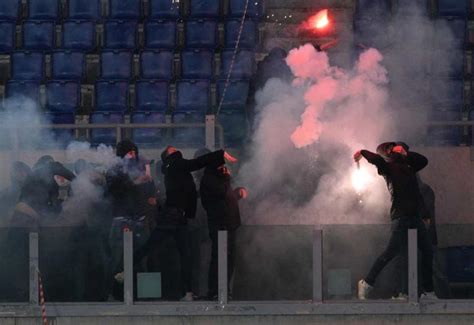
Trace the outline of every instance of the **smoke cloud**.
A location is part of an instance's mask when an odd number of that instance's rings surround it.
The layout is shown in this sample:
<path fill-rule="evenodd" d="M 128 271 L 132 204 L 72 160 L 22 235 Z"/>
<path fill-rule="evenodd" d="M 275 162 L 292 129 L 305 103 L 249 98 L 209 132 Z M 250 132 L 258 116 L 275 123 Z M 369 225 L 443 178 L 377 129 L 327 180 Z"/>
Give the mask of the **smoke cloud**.
<path fill-rule="evenodd" d="M 291 84 L 273 78 L 256 94 L 257 112 L 252 139 L 250 159 L 243 164 L 239 176 L 239 183 L 248 185 L 252 197 L 244 206 L 246 222 L 252 224 L 285 224 L 384 223 L 388 221 L 389 196 L 383 178 L 377 175 L 375 167 L 363 161 L 358 170 L 352 160 L 353 153 L 362 148 L 374 151 L 378 144 L 385 141 L 405 141 L 412 145 L 424 142 L 425 123 L 431 117 L 430 90 L 442 96 L 447 94 L 446 86 L 433 83 L 430 79 L 436 67 L 442 65 L 448 74 L 457 58 L 435 49 L 447 49 L 455 38 L 449 26 L 440 21 L 431 20 L 414 4 L 407 14 L 395 15 L 390 26 L 371 26 L 373 33 L 370 44 L 357 44 L 356 48 L 363 49 L 350 68 L 345 69 L 332 65 L 330 55 L 325 52 L 318 52 L 310 43 L 289 51 L 286 61 L 295 78 Z"/>

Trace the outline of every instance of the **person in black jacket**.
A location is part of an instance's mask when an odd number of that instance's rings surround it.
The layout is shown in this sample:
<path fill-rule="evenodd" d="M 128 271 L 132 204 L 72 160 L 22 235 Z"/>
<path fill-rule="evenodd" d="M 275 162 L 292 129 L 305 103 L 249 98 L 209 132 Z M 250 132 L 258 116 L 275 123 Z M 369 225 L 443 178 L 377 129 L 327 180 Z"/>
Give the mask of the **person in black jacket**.
<path fill-rule="evenodd" d="M 2 214 L 0 217 L 0 225 L 8 224 L 12 212 L 20 197 L 21 189 L 27 178 L 31 174 L 31 169 L 28 165 L 24 163 L 19 161 L 12 162 L 10 173 L 10 177 L 11 183 L 9 187 L 0 192 L 0 206 L 2 209 Z"/>
<path fill-rule="evenodd" d="M 13 215 L 11 225 L 16 226 L 35 228 L 39 227 L 40 219 L 47 216 L 58 215 L 61 209 L 61 205 L 58 199 L 59 191 L 59 187 L 54 176 L 62 177 L 71 182 L 75 178 L 74 174 L 60 163 L 53 160 L 52 156 L 42 156 L 35 165 L 32 171 L 26 179 L 21 189 L 19 201 L 15 208 Z"/>
<path fill-rule="evenodd" d="M 241 224 L 240 212 L 238 202 L 239 200 L 247 197 L 247 192 L 245 188 L 239 187 L 234 190 L 231 185 L 231 175 L 230 171 L 224 164 L 216 168 L 211 166 L 206 168 L 200 184 L 200 192 L 202 204 L 207 213 L 208 219 L 209 235 L 212 242 L 211 251 L 211 258 L 209 270 L 209 278 L 208 282 L 209 286 L 208 297 L 215 300 L 218 290 L 217 280 L 218 282 L 218 230 L 226 230 L 228 233 L 228 243 L 227 248 L 228 260 L 228 269 L 227 273 L 228 277 L 229 294 L 231 294 L 230 283 L 233 275 L 234 267 L 235 252 L 236 230 Z"/>
<path fill-rule="evenodd" d="M 379 145 L 376 154 L 366 150 L 357 151 L 354 155 L 354 159 L 357 163 L 363 158 L 377 167 L 378 173 L 385 178 L 392 202 L 390 212 L 392 223 L 392 233 L 387 248 L 376 260 L 365 279 L 360 280 L 358 284 L 358 299 L 366 299 L 375 282 L 377 277 L 382 270 L 396 255 L 407 256 L 408 228 L 414 228 L 418 230 L 418 246 L 422 253 L 423 288 L 425 292 L 421 297 L 426 298 L 436 298 L 433 291 L 432 266 L 432 247 L 424 224 L 419 214 L 421 198 L 416 174 L 428 164 L 426 157 L 414 152 L 410 152 L 408 146 L 403 143 L 390 142 Z M 402 258 L 401 268 L 402 286 L 402 294 L 407 293 L 407 275 L 406 258 Z"/>
<path fill-rule="evenodd" d="M 227 161 L 233 163 L 238 160 L 223 150 L 212 152 L 194 159 L 184 159 L 182 153 L 172 146 L 168 146 L 161 154 L 162 164 L 162 171 L 164 175 L 164 181 L 166 192 L 166 199 L 163 210 L 158 214 L 157 223 L 157 230 L 153 232 L 149 242 L 150 243 L 158 239 L 162 235 L 168 235 L 173 237 L 178 249 L 180 257 L 180 261 L 181 277 L 184 296 L 181 300 L 188 301 L 193 300 L 192 291 L 192 272 L 190 251 L 187 229 L 187 220 L 195 218 L 197 202 L 197 193 L 194 179 L 191 173 L 205 167 L 212 166 L 216 168 Z"/>

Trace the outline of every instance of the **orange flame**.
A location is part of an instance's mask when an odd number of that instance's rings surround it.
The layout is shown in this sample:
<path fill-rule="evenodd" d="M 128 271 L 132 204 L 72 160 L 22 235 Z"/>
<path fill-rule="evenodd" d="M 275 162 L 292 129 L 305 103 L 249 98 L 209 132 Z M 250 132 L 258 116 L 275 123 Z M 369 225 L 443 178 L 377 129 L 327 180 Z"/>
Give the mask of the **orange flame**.
<path fill-rule="evenodd" d="M 325 27 L 329 24 L 328 14 L 328 10 L 326 9 L 324 9 L 320 11 L 315 15 L 310 18 L 310 24 L 313 28 L 320 29 L 324 28 Z"/>

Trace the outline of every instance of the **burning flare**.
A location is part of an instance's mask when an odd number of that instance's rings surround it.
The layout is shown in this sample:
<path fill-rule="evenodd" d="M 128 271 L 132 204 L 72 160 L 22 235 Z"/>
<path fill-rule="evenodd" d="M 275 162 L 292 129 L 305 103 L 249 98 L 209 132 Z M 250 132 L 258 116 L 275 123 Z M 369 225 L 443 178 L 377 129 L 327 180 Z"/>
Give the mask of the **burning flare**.
<path fill-rule="evenodd" d="M 363 168 L 355 168 L 352 173 L 351 177 L 354 190 L 359 194 L 361 194 L 367 187 L 372 181 L 373 177 L 367 168 L 361 167 Z"/>
<path fill-rule="evenodd" d="M 329 24 L 328 14 L 328 10 L 327 9 L 323 9 L 316 14 L 310 18 L 310 26 L 311 26 L 316 29 L 321 29 L 325 27 Z"/>

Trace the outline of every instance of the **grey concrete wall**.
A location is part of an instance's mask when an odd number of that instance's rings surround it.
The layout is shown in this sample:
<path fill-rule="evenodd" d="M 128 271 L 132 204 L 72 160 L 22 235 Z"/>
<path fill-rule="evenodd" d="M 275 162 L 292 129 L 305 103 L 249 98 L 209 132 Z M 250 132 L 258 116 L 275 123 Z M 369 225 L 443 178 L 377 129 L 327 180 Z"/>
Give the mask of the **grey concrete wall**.
<path fill-rule="evenodd" d="M 153 316 L 147 317 L 143 316 L 127 317 L 60 317 L 50 319 L 50 325 L 156 325 L 160 324 L 173 325 L 197 325 L 220 324 L 256 324 L 260 325 L 269 324 L 281 325 L 288 324 L 295 324 L 306 325 L 321 324 L 336 325 L 340 324 L 363 325 L 387 325 L 391 324 L 436 325 L 446 325 L 450 324 L 465 325 L 472 325 L 474 321 L 474 317 L 470 315 L 372 315 L 352 316 L 336 315 L 330 316 L 302 315 L 300 316 L 161 316 Z M 41 319 L 25 318 L 0 318 L 0 325 L 42 325 Z"/>

